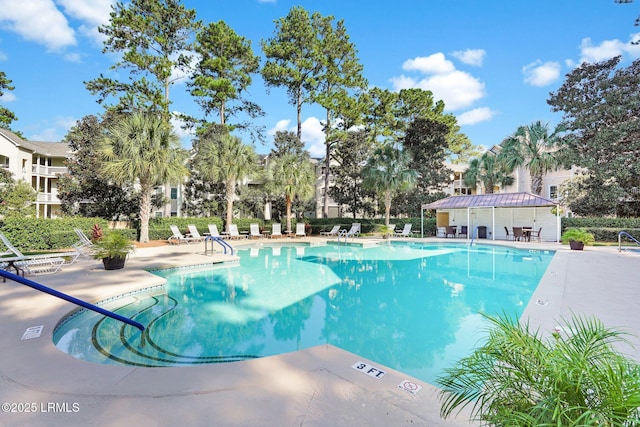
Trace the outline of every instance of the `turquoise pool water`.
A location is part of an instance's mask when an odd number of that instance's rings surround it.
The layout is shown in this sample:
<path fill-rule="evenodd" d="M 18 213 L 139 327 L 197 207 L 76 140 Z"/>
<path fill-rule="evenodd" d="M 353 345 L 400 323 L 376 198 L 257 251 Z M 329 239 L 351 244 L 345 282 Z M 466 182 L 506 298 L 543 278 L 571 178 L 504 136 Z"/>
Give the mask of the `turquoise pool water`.
<path fill-rule="evenodd" d="M 484 322 L 479 313 L 522 313 L 553 255 L 553 251 L 519 250 L 505 247 L 457 244 L 422 244 L 405 242 L 364 248 L 340 245 L 314 246 L 277 246 L 239 250 L 240 263 L 225 267 L 177 269 L 154 272 L 167 278 L 166 288 L 114 299 L 102 306 L 149 326 L 145 347 L 140 346 L 140 331 L 117 321 L 84 311 L 65 320 L 54 332 L 54 341 L 58 348 L 78 358 L 98 363 L 149 366 L 171 366 L 234 361 L 279 354 L 328 343 L 429 382 L 446 367 L 470 352 L 483 336 Z"/>

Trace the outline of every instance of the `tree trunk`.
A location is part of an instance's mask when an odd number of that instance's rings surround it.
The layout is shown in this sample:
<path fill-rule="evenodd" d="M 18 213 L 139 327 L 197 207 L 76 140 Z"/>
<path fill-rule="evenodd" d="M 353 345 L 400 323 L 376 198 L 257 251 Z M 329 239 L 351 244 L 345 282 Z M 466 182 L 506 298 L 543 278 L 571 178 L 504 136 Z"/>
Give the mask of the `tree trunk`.
<path fill-rule="evenodd" d="M 330 112 L 327 108 L 326 113 L 325 147 L 326 145 L 325 160 L 324 189 L 323 212 L 323 217 L 328 219 L 328 191 L 329 187 L 330 167 L 330 153 L 331 155 L 329 136 L 330 138 L 331 119 Z"/>
<path fill-rule="evenodd" d="M 230 232 L 230 226 L 233 221 L 233 202 L 235 194 L 235 183 L 236 183 L 235 179 L 228 179 L 226 183 L 226 191 L 225 198 L 227 203 L 226 218 L 226 224 L 225 228 L 227 232 Z"/>
<path fill-rule="evenodd" d="M 139 242 L 144 243 L 149 242 L 149 220 L 151 213 L 151 202 L 153 190 L 153 187 L 148 184 L 141 184 L 140 213 L 140 235 Z"/>
<path fill-rule="evenodd" d="M 287 229 L 285 230 L 289 231 L 292 230 L 291 227 L 291 209 L 292 201 L 290 196 L 286 195 L 286 217 Z"/>
<path fill-rule="evenodd" d="M 297 109 L 297 136 L 302 142 L 302 135 L 301 137 L 302 127 L 301 121 L 302 99 L 302 93 L 300 89 L 298 90 Z"/>
<path fill-rule="evenodd" d="M 392 194 L 389 190 L 384 193 L 385 214 L 385 226 L 387 227 L 389 226 L 390 216 L 390 211 L 392 200 Z"/>
<path fill-rule="evenodd" d="M 531 189 L 533 193 L 540 196 L 542 192 L 542 176 L 540 175 L 535 175 L 531 177 Z"/>

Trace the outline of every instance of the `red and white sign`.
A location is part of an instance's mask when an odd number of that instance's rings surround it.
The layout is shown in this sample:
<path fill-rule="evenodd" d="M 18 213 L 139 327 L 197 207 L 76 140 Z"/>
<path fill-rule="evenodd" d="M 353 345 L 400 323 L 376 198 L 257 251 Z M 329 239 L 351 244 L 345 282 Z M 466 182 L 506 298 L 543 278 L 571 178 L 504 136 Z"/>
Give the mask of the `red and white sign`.
<path fill-rule="evenodd" d="M 407 392 L 413 395 L 416 395 L 423 387 L 409 380 L 404 380 L 403 382 L 398 385 L 398 388 Z"/>

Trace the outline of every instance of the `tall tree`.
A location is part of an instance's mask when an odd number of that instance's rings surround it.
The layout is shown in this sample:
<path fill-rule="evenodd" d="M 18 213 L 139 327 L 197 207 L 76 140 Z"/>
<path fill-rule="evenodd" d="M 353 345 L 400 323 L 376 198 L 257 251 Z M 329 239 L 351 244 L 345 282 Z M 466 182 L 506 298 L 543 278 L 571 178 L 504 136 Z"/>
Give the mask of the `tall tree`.
<path fill-rule="evenodd" d="M 447 138 L 451 129 L 442 121 L 426 118 L 416 118 L 409 124 L 401 141 L 403 147 L 410 157 L 409 167 L 419 173 L 420 179 L 412 189 L 397 199 L 393 206 L 397 212 L 419 217 L 422 204 L 433 201 L 434 193 L 442 190 L 444 186 L 450 182 L 451 171 L 446 167 L 445 161 L 448 147 Z"/>
<path fill-rule="evenodd" d="M 531 191 L 537 195 L 542 195 L 542 184 L 544 175 L 558 166 L 559 134 L 564 130 L 560 126 L 550 135 L 548 125 L 537 121 L 527 126 L 520 126 L 514 134 L 506 138 L 501 144 L 501 149 L 497 160 L 506 167 L 510 173 L 522 165 L 528 169 L 531 179 Z"/>
<path fill-rule="evenodd" d="M 497 185 L 504 187 L 513 183 L 513 178 L 510 173 L 506 168 L 504 164 L 500 163 L 497 156 L 493 153 L 489 152 L 485 152 L 478 158 L 472 159 L 464 173 L 464 184 L 475 189 L 479 182 L 483 187 L 485 195 L 494 193 L 494 187 Z"/>
<path fill-rule="evenodd" d="M 186 153 L 181 147 L 177 136 L 159 114 L 139 113 L 132 113 L 126 115 L 109 128 L 101 144 L 100 151 L 104 160 L 101 170 L 108 177 L 117 183 L 132 185 L 136 182 L 140 190 L 140 204 L 139 208 L 140 224 L 140 242 L 149 242 L 149 219 L 151 214 L 153 190 L 156 186 L 168 183 L 177 184 L 182 183 L 188 172 L 184 164 L 186 157 Z"/>
<path fill-rule="evenodd" d="M 638 190 L 640 186 L 640 164 L 637 160 L 640 156 L 640 60 L 635 61 L 626 68 L 617 68 L 622 57 L 617 57 L 594 64 L 585 63 L 568 74 L 561 88 L 550 96 L 547 102 L 551 105 L 553 111 L 563 112 L 563 123 L 569 134 L 562 138 L 563 146 L 567 148 L 568 162 L 587 169 L 593 188 L 601 183 L 610 182 L 611 190 L 625 195 L 620 203 L 639 202 Z M 588 198 L 596 192 L 588 192 Z"/>
<path fill-rule="evenodd" d="M 196 11 L 191 9 L 186 9 L 180 0 L 132 0 L 126 3 L 118 2 L 112 6 L 109 25 L 99 26 L 99 31 L 106 36 L 103 53 L 118 53 L 120 60 L 111 67 L 112 70 L 129 70 L 129 79 L 123 81 L 101 75 L 97 78 L 84 83 L 91 94 L 98 95 L 98 103 L 104 103 L 113 96 L 119 96 L 118 103 L 108 108 L 128 112 L 139 110 L 161 113 L 164 121 L 169 122 L 170 87 L 185 75 L 191 60 L 189 53 L 193 39 L 193 32 L 200 25 L 195 21 Z"/>
<path fill-rule="evenodd" d="M 12 122 L 18 120 L 15 114 L 11 111 L 5 107 L 0 105 L 0 127 L 10 130 L 10 126 Z M 0 70 L 0 98 L 4 95 L 6 91 L 11 91 L 15 89 L 15 87 L 11 85 L 12 81 L 7 78 L 6 73 Z"/>
<path fill-rule="evenodd" d="M 228 232 L 233 220 L 233 204 L 236 194 L 236 187 L 239 182 L 256 174 L 257 170 L 257 156 L 252 146 L 244 144 L 241 139 L 227 133 L 216 132 L 207 134 L 198 142 L 199 148 L 196 160 L 197 167 L 203 178 L 212 181 L 223 181 L 225 189 L 226 213 L 226 229 Z"/>
<path fill-rule="evenodd" d="M 414 170 L 409 168 L 411 157 L 407 151 L 398 149 L 390 145 L 384 145 L 374 151 L 373 155 L 368 160 L 362 172 L 363 176 L 363 185 L 367 188 L 372 189 L 382 196 L 385 208 L 385 226 L 389 226 L 389 222 L 391 205 L 394 193 L 406 190 L 415 184 L 419 174 Z"/>
<path fill-rule="evenodd" d="M 297 197 L 303 200 L 311 198 L 315 192 L 315 172 L 312 165 L 309 161 L 308 155 L 299 156 L 293 153 L 287 153 L 282 156 L 276 158 L 269 164 L 268 176 L 269 186 L 274 193 L 283 193 L 286 205 L 286 212 L 287 230 L 291 230 L 291 207 L 294 199 Z"/>
<path fill-rule="evenodd" d="M 300 157 L 304 156 L 308 157 L 308 153 L 304 148 L 304 143 L 298 138 L 294 132 L 288 131 L 276 131 L 274 135 L 274 140 L 273 142 L 274 146 L 270 153 L 270 157 L 281 157 L 287 154 L 293 154 Z"/>
<path fill-rule="evenodd" d="M 58 181 L 58 195 L 62 204 L 62 211 L 67 214 L 77 214 L 88 217 L 99 217 L 111 220 L 130 219 L 139 212 L 138 201 L 133 193 L 131 185 L 121 185 L 113 182 L 101 174 L 102 159 L 98 154 L 99 144 L 109 126 L 113 124 L 114 117 L 107 115 L 102 120 L 95 116 L 90 115 L 82 118 L 67 134 L 64 140 L 68 145 L 73 154 L 66 160 L 67 173 L 61 175 Z"/>
<path fill-rule="evenodd" d="M 30 184 L 23 180 L 15 181 L 9 177 L 4 176 L 3 182 L 8 178 L 8 182 L 4 182 L 0 189 L 0 214 L 4 217 L 12 216 L 21 217 L 36 216 L 36 207 L 35 202 L 37 198 L 36 192 Z"/>
<path fill-rule="evenodd" d="M 373 151 L 373 143 L 365 130 L 348 132 L 345 137 L 340 139 L 333 154 L 335 165 L 332 169 L 333 185 L 328 192 L 330 196 L 340 207 L 346 206 L 348 211 L 352 213 L 354 220 L 359 213 L 373 213 L 370 199 L 374 194 L 364 189 L 362 183 L 362 170 Z"/>
<path fill-rule="evenodd" d="M 242 112 L 248 114 L 250 118 L 255 118 L 263 114 L 262 108 L 245 98 L 244 94 L 252 83 L 252 74 L 257 73 L 259 69 L 259 58 L 253 53 L 250 40 L 240 36 L 222 20 L 216 23 L 211 23 L 199 31 L 196 37 L 195 50 L 200 57 L 193 76 L 193 80 L 189 85 L 194 96 L 206 115 L 217 112 L 220 124 L 227 124 L 228 118 Z M 246 123 L 241 127 L 247 127 Z"/>
<path fill-rule="evenodd" d="M 266 61 L 261 71 L 262 77 L 268 87 L 285 87 L 289 98 L 289 102 L 296 107 L 297 117 L 297 137 L 302 140 L 302 105 L 310 101 L 310 93 L 314 84 L 314 78 L 318 70 L 316 47 L 316 35 L 308 12 L 302 6 L 294 6 L 285 17 L 275 21 L 276 28 L 274 36 L 269 39 L 261 41 L 262 49 L 266 57 Z"/>
<path fill-rule="evenodd" d="M 346 116 L 354 120 L 350 115 L 357 103 L 351 98 L 360 91 L 364 91 L 367 85 L 367 81 L 363 76 L 363 67 L 357 56 L 357 51 L 354 44 L 350 42 L 343 19 L 334 23 L 334 16 L 323 17 L 317 12 L 312 15 L 312 24 L 317 36 L 316 49 L 316 60 L 319 66 L 315 79 L 316 83 L 312 92 L 312 99 L 324 108 L 326 113 L 325 120 L 323 125 L 325 134 L 325 161 L 323 213 L 324 218 L 328 216 L 328 207 L 332 153 L 339 139 L 335 134 L 334 121 Z"/>

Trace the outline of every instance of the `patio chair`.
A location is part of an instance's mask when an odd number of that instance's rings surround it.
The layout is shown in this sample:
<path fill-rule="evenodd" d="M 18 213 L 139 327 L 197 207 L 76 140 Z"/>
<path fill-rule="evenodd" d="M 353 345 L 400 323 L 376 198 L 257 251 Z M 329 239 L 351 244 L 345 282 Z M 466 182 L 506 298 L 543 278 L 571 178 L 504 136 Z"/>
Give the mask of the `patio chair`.
<path fill-rule="evenodd" d="M 508 228 L 505 225 L 504 227 L 506 235 L 506 240 L 512 240 L 513 235 L 510 235 Z"/>
<path fill-rule="evenodd" d="M 81 255 L 77 250 L 66 252 L 41 254 L 35 255 L 25 255 L 12 244 L 4 234 L 0 232 L 0 239 L 8 250 L 6 254 L 14 256 L 0 260 L 0 265 L 3 269 L 7 270 L 11 268 L 15 269 L 19 275 L 20 271 L 32 274 L 40 274 L 58 272 L 63 264 L 72 264 Z"/>
<path fill-rule="evenodd" d="M 306 236 L 305 227 L 306 224 L 304 223 L 298 223 L 297 222 L 296 227 L 295 237 L 304 237 Z"/>
<path fill-rule="evenodd" d="M 338 235 L 340 231 L 340 225 L 336 225 L 329 231 L 321 231 L 320 234 L 322 236 L 330 237 L 331 236 L 338 236 Z"/>
<path fill-rule="evenodd" d="M 412 226 L 412 224 L 410 223 L 406 223 L 402 231 L 394 234 L 395 237 L 411 237 L 413 233 L 411 232 Z"/>
<path fill-rule="evenodd" d="M 359 223 L 352 223 L 351 228 L 348 230 L 344 229 L 340 230 L 339 235 L 340 236 L 344 236 L 345 238 L 350 237 L 357 237 L 360 235 L 361 231 L 361 224 Z"/>
<path fill-rule="evenodd" d="M 192 242 L 203 242 L 205 238 L 201 235 L 200 234 L 195 225 L 191 224 L 189 225 L 188 226 L 189 232 L 185 237 Z"/>
<path fill-rule="evenodd" d="M 462 237 L 464 235 L 466 237 L 468 237 L 468 226 L 464 225 L 465 226 L 461 226 L 461 229 L 459 233 L 458 232 L 458 237 Z"/>
<path fill-rule="evenodd" d="M 273 238 L 282 238 L 283 236 L 281 229 L 281 223 L 273 223 L 272 225 L 272 229 L 270 237 Z"/>
<path fill-rule="evenodd" d="M 208 224 L 209 234 L 211 237 L 220 238 L 224 238 L 220 234 L 216 224 Z"/>
<path fill-rule="evenodd" d="M 169 244 L 174 244 L 189 243 L 199 240 L 191 236 L 187 236 L 183 235 L 176 225 L 171 224 L 170 227 L 172 234 L 168 239 Z M 203 241 L 202 237 L 201 238 Z"/>
<path fill-rule="evenodd" d="M 446 232 L 445 236 L 447 239 L 450 235 L 451 236 L 454 238 L 456 237 L 457 231 L 457 227 L 455 226 L 447 226 L 446 228 Z"/>
<path fill-rule="evenodd" d="M 441 238 L 446 238 L 446 227 L 437 227 L 436 232 L 436 237 Z"/>
<path fill-rule="evenodd" d="M 541 242 L 541 233 L 542 227 L 540 227 L 537 232 L 536 235 L 537 241 L 540 242 Z M 533 237 L 533 233 L 532 231 L 531 237 Z"/>
<path fill-rule="evenodd" d="M 237 224 L 230 224 L 229 227 L 229 235 L 231 239 L 241 239 L 249 237 L 246 235 L 241 235 L 238 230 Z"/>
<path fill-rule="evenodd" d="M 525 235 L 522 227 L 513 227 L 513 237 L 515 242 L 515 240 L 519 241 L 523 240 L 527 237 Z"/>
<path fill-rule="evenodd" d="M 95 250 L 95 245 L 86 235 L 82 230 L 78 228 L 74 228 L 74 231 L 80 240 L 71 246 L 79 252 L 81 256 L 87 258 L 92 255 Z"/>
<path fill-rule="evenodd" d="M 262 238 L 264 237 L 259 228 L 259 224 L 255 223 L 251 223 L 253 224 L 250 224 L 250 233 L 249 237 L 252 238 Z"/>

